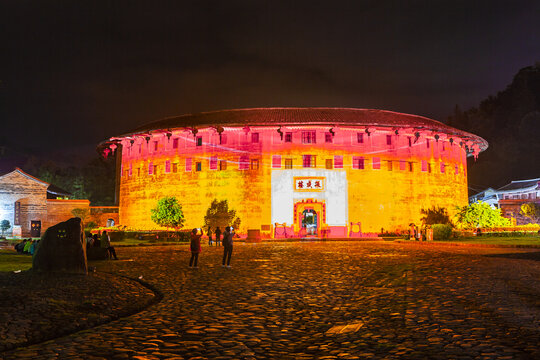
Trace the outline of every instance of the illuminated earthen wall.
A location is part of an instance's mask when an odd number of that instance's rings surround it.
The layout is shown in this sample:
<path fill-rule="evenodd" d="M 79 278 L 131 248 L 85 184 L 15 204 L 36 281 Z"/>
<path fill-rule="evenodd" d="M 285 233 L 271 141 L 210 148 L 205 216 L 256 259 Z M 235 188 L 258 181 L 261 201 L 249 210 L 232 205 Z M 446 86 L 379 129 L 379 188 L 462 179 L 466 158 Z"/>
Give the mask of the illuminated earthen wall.
<path fill-rule="evenodd" d="M 361 223 L 362 232 L 378 232 L 382 228 L 389 231 L 405 229 L 410 222 L 419 222 L 421 209 L 436 205 L 446 207 L 451 214 L 456 206 L 467 205 L 466 153 L 456 136 L 451 139 L 443 134 L 421 133 L 412 129 L 379 129 L 372 127 L 369 134 L 362 127 L 294 126 L 225 127 L 221 135 L 213 128 L 202 128 L 195 132 L 187 129 L 177 129 L 122 139 L 120 148 L 122 159 L 119 212 L 120 224 L 137 229 L 158 229 L 150 218 L 150 211 L 162 196 L 176 196 L 182 205 L 186 220 L 186 228 L 201 227 L 206 210 L 213 199 L 226 199 L 242 220 L 240 232 L 245 234 L 249 228 L 267 230 L 276 223 L 294 223 L 294 204 L 299 201 L 312 199 L 325 203 L 329 226 L 348 227 L 351 223 Z M 321 177 L 326 179 L 329 188 L 324 191 L 301 191 L 293 189 L 295 177 Z M 315 163 L 306 162 L 305 155 L 312 155 Z M 314 140 L 308 132 L 315 133 Z M 280 195 L 284 201 L 277 201 Z M 287 168 L 291 160 L 292 168 Z"/>

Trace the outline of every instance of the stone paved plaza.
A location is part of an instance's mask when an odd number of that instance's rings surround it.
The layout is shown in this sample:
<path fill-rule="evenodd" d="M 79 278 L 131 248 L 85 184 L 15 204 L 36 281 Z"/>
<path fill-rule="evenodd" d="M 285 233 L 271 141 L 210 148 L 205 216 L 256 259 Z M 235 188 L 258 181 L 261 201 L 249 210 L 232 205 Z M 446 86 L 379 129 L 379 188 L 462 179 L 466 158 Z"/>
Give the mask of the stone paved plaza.
<path fill-rule="evenodd" d="M 292 242 L 235 245 L 231 270 L 220 266 L 222 248 L 204 247 L 200 259 L 199 269 L 188 269 L 189 254 L 187 246 L 121 248 L 118 252 L 123 261 L 100 263 L 97 270 L 143 279 L 157 288 L 163 295 L 163 299 L 140 313 L 58 339 L 0 354 L 3 358 L 150 359 L 427 359 L 540 359 L 540 252 L 533 249 L 508 249 L 400 244 L 381 242 Z"/>

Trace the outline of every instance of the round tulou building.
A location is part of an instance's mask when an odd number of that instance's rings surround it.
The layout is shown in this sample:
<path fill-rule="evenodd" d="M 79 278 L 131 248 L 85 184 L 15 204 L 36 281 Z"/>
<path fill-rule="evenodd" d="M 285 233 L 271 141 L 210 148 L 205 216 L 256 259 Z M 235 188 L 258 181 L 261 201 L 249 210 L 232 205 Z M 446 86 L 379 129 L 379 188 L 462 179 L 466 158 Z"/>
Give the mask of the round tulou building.
<path fill-rule="evenodd" d="M 159 228 L 151 220 L 150 211 L 161 197 L 175 196 L 182 205 L 187 228 L 202 227 L 207 209 L 213 200 L 228 200 L 229 208 L 235 209 L 241 220 L 240 234 L 246 234 L 248 230 L 258 230 L 266 237 L 284 237 L 309 235 L 335 237 L 359 236 L 369 233 L 406 230 L 411 222 L 419 224 L 422 209 L 438 206 L 444 207 L 452 214 L 456 205 L 462 206 L 468 204 L 466 157 L 476 156 L 488 146 L 485 139 L 424 117 L 381 110 L 339 108 L 260 108 L 218 111 L 172 117 L 155 121 L 103 142 L 100 146 L 105 153 L 117 152 L 118 169 L 119 221 L 121 225 L 140 230 Z"/>

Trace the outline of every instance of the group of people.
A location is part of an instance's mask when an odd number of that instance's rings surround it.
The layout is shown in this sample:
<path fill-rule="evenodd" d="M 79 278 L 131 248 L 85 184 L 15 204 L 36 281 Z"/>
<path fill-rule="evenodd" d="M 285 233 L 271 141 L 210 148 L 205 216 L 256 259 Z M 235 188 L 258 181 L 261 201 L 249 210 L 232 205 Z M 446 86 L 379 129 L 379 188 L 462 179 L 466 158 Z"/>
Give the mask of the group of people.
<path fill-rule="evenodd" d="M 222 267 L 226 267 L 230 268 L 230 261 L 232 256 L 234 231 L 232 227 L 227 226 L 223 233 L 223 237 L 221 240 L 221 231 L 218 226 L 215 231 L 216 237 L 216 242 L 219 246 L 220 241 L 223 244 L 224 250 L 222 261 Z M 189 266 L 191 268 L 199 268 L 197 267 L 199 253 L 201 252 L 201 238 L 203 235 L 202 229 L 192 229 L 190 245 L 191 255 Z M 209 245 L 212 246 L 212 240 L 210 227 L 208 231 L 209 241 Z"/>
<path fill-rule="evenodd" d="M 20 242 L 15 245 L 14 248 L 17 252 L 19 254 L 27 254 L 32 255 L 34 254 L 36 250 L 40 240 L 33 240 L 30 238 L 26 239 L 24 239 Z"/>
<path fill-rule="evenodd" d="M 102 235 L 87 233 L 86 240 L 86 246 L 87 250 L 92 247 L 98 247 L 105 248 L 108 252 L 110 258 L 112 259 L 119 260 L 116 254 L 115 249 L 111 244 L 110 237 L 104 229 L 101 234 Z"/>
<path fill-rule="evenodd" d="M 219 226 L 214 230 L 216 246 L 220 246 L 222 232 Z M 213 242 L 212 235 L 212 231 L 210 227 L 208 227 L 207 233 L 209 241 L 209 245 L 212 246 Z"/>

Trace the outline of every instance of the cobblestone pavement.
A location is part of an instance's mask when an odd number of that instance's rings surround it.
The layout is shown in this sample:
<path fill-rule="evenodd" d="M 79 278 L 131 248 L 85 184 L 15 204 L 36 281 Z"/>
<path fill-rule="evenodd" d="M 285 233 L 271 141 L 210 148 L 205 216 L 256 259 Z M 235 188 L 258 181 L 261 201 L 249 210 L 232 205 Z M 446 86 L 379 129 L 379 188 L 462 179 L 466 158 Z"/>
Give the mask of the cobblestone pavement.
<path fill-rule="evenodd" d="M 310 243 L 235 244 L 231 269 L 220 267 L 221 248 L 203 248 L 199 269 L 188 269 L 189 254 L 186 246 L 123 248 L 118 256 L 134 260 L 107 263 L 98 267 L 98 271 L 109 271 L 136 278 L 141 276 L 164 294 L 162 301 L 139 313 L 98 327 L 44 343 L 0 354 L 3 358 L 144 359 L 379 359 L 532 359 L 540 356 L 540 252 L 534 250 L 474 248 L 435 246 L 428 247 L 384 242 L 316 242 Z"/>

